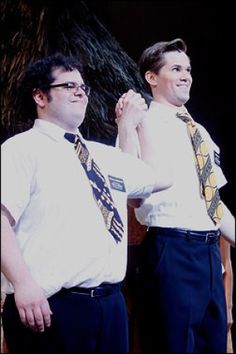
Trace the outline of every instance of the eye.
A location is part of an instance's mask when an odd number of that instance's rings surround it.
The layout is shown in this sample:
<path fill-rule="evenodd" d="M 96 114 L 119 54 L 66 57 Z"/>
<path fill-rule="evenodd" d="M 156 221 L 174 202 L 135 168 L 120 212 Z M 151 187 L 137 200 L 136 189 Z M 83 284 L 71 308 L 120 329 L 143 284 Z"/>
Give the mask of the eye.
<path fill-rule="evenodd" d="M 180 68 L 178 67 L 173 67 L 173 69 L 171 70 L 179 72 L 180 70 Z"/>
<path fill-rule="evenodd" d="M 66 85 L 66 87 L 68 90 L 75 89 L 76 88 L 76 84 L 72 82 L 68 82 Z"/>

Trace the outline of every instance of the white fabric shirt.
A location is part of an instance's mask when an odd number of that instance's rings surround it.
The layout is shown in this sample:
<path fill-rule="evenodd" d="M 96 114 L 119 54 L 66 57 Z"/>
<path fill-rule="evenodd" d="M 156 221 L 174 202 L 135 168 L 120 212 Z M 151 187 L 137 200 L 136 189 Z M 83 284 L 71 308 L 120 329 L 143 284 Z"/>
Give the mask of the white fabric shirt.
<path fill-rule="evenodd" d="M 121 242 L 117 244 L 105 226 L 102 215 L 94 199 L 89 181 L 71 143 L 64 138 L 65 131 L 56 125 L 37 118 L 33 128 L 9 139 L 2 145 L 2 203 L 8 210 L 16 222 L 14 228 L 17 240 L 26 262 L 29 266 L 34 278 L 45 291 L 46 295 L 50 296 L 62 288 L 75 286 L 92 287 L 104 282 L 114 283 L 123 280 L 125 275 L 127 258 L 127 197 L 149 197 L 153 189 L 154 176 L 151 168 L 142 161 L 122 152 L 117 148 L 93 142 L 86 142 L 87 147 L 106 178 L 114 201 L 125 227 L 125 233 Z M 8 293 L 14 292 L 11 285 L 2 275 L 2 291 Z"/>
<path fill-rule="evenodd" d="M 136 217 L 141 224 L 149 226 L 156 226 L 182 228 L 196 230 L 213 230 L 217 228 L 211 219 L 208 215 L 204 198 L 200 195 L 200 187 L 199 180 L 195 163 L 193 148 L 187 130 L 186 124 L 180 119 L 176 117 L 177 109 L 153 101 L 150 106 L 147 118 L 152 128 L 157 146 L 157 151 L 162 155 L 163 159 L 168 158 L 173 169 L 173 185 L 167 189 L 151 195 L 140 208 L 135 210 Z M 199 124 L 197 124 L 201 134 L 208 147 L 219 188 L 225 184 L 226 180 L 220 167 L 215 162 L 219 153 L 219 148 L 212 140 L 207 131 Z"/>

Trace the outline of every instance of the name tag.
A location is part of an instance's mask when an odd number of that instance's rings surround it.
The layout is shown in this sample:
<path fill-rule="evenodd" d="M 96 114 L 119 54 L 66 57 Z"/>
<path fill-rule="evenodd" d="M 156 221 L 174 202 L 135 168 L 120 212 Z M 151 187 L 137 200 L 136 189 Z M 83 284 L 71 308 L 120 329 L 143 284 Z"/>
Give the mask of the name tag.
<path fill-rule="evenodd" d="M 216 165 L 220 166 L 220 154 L 215 151 L 214 152 L 214 160 Z"/>
<path fill-rule="evenodd" d="M 109 180 L 111 188 L 115 190 L 117 190 L 121 192 L 126 192 L 124 182 L 122 179 L 108 175 Z"/>

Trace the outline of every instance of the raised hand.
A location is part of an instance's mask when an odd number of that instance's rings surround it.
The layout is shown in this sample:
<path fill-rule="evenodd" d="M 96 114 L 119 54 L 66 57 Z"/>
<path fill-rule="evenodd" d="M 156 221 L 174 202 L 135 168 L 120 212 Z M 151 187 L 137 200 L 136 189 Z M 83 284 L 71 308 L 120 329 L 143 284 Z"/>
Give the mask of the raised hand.
<path fill-rule="evenodd" d="M 116 121 L 118 125 L 121 124 L 126 124 L 135 128 L 141 123 L 145 116 L 145 114 L 148 108 L 146 103 L 144 99 L 139 93 L 137 93 L 131 89 L 127 92 L 127 93 L 123 94 L 118 101 L 115 108 L 116 116 Z"/>

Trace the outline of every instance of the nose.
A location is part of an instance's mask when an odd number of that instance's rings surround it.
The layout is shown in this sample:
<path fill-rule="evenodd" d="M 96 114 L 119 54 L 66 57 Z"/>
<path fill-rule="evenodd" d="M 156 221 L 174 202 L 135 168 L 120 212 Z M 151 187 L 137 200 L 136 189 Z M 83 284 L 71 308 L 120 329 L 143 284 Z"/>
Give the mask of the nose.
<path fill-rule="evenodd" d="M 181 75 L 180 79 L 180 83 L 181 81 L 182 83 L 187 85 L 191 85 L 192 80 L 191 75 L 187 74 L 182 74 L 184 75 Z"/>
<path fill-rule="evenodd" d="M 77 87 L 76 87 L 74 91 L 74 95 L 78 96 L 82 96 L 81 97 L 86 95 L 83 89 L 79 86 Z"/>
<path fill-rule="evenodd" d="M 187 81 L 191 81 L 192 79 L 191 73 L 189 71 L 185 70 L 182 71 L 181 79 Z"/>

